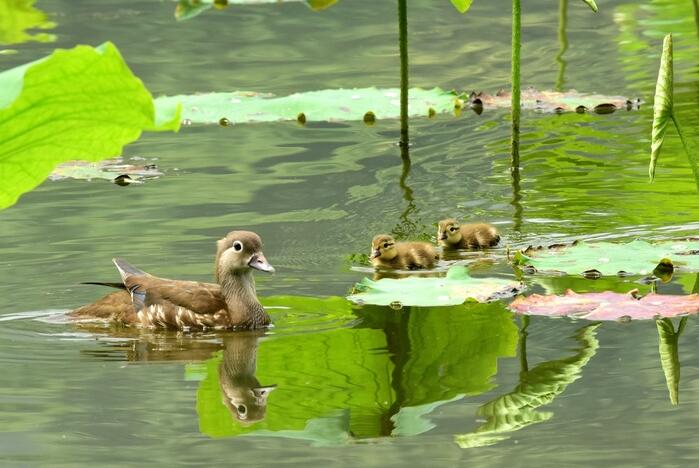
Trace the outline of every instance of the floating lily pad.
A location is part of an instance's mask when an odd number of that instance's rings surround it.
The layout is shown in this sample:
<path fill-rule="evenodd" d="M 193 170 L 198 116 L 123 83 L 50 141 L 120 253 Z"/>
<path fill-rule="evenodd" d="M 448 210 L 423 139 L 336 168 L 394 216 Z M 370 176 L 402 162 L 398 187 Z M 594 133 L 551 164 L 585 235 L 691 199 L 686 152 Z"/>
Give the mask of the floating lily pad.
<path fill-rule="evenodd" d="M 52 172 L 49 177 L 50 180 L 72 179 L 85 180 L 99 179 L 104 180 L 115 181 L 121 177 L 128 177 L 130 183 L 142 181 L 146 179 L 156 178 L 162 175 L 155 164 L 136 165 L 132 164 L 126 164 L 120 159 L 111 159 L 97 162 L 77 161 L 70 161 L 58 165 Z"/>
<path fill-rule="evenodd" d="M 639 299 L 630 294 L 624 294 L 611 292 L 578 294 L 569 290 L 563 296 L 553 295 L 540 295 L 536 294 L 525 297 L 519 297 L 510 304 L 509 308 L 517 314 L 538 315 L 553 317 L 562 317 L 566 316 L 591 320 L 608 321 L 638 319 L 652 319 L 681 316 L 692 314 L 699 312 L 699 294 L 685 295 L 669 295 L 649 294 Z"/>
<path fill-rule="evenodd" d="M 515 254 L 515 263 L 537 271 L 559 272 L 573 275 L 578 274 L 589 276 L 630 275 L 647 275 L 655 272 L 662 275 L 663 270 L 678 268 L 683 271 L 699 271 L 699 241 L 691 240 L 657 243 L 650 243 L 639 239 L 625 244 L 602 242 L 590 243 L 580 242 L 570 246 L 554 246 L 547 248 L 528 248 Z"/>
<path fill-rule="evenodd" d="M 179 21 L 187 20 L 195 17 L 207 10 L 214 8 L 221 10 L 230 5 L 233 6 L 238 5 L 242 6 L 247 5 L 278 4 L 292 2 L 302 2 L 307 4 L 311 9 L 316 11 L 324 9 L 336 3 L 338 0 L 179 0 L 175 12 L 175 18 Z"/>
<path fill-rule="evenodd" d="M 368 114 L 373 116 L 372 121 L 379 122 L 383 119 L 396 119 L 400 117 L 400 90 L 372 88 L 332 89 L 298 93 L 285 96 L 243 91 L 158 97 L 155 101 L 159 109 L 168 110 L 179 104 L 183 105 L 183 118 L 194 123 L 218 124 L 224 118 L 231 123 L 244 123 L 286 121 L 298 121 L 301 114 L 304 121 L 365 121 Z M 438 113 L 453 113 L 468 100 L 472 108 L 479 114 L 485 109 L 510 109 L 509 93 L 504 92 L 493 95 L 472 93 L 470 97 L 464 94 L 438 88 L 428 89 L 413 88 L 409 92 L 409 116 L 431 117 Z M 544 112 L 574 112 L 583 109 L 626 107 L 627 98 L 596 95 L 586 95 L 575 92 L 563 93 L 530 89 L 522 93 L 522 108 Z"/>
<path fill-rule="evenodd" d="M 486 302 L 513 296 L 522 290 L 522 283 L 496 278 L 476 278 L 469 276 L 467 267 L 461 266 L 454 266 L 448 270 L 446 277 L 427 278 L 419 277 L 400 279 L 385 278 L 375 281 L 366 278 L 356 285 L 354 293 L 347 298 L 351 301 L 358 304 L 368 304 L 397 307 L 408 306 L 438 306 L 457 305 L 469 301 Z"/>
<path fill-rule="evenodd" d="M 0 209 L 13 204 L 21 194 L 33 188 L 43 181 L 59 163 L 77 159 L 94 161 L 118 155 L 124 145 L 138 138 L 143 130 L 159 131 L 179 129 L 180 118 L 177 105 L 169 108 L 166 113 L 156 112 L 151 95 L 140 80 L 134 76 L 113 44 L 106 43 L 96 48 L 79 46 L 69 50 L 58 49 L 44 59 L 15 68 L 0 73 L 0 178 L 4 182 L 0 188 Z"/>

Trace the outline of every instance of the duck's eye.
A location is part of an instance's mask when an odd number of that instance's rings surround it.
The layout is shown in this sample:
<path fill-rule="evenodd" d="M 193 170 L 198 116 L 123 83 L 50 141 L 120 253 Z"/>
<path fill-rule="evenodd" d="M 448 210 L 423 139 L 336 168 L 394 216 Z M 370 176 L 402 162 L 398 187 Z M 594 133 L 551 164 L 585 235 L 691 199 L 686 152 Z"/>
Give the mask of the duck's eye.
<path fill-rule="evenodd" d="M 245 405 L 241 404 L 237 406 L 237 410 L 238 412 L 241 416 L 245 416 L 247 411 L 247 409 Z"/>
<path fill-rule="evenodd" d="M 383 244 L 384 249 L 385 248 L 388 248 L 390 244 L 386 242 L 386 243 Z"/>
<path fill-rule="evenodd" d="M 238 241 L 235 241 L 233 244 L 233 249 L 237 252 L 238 252 L 242 251 L 243 247 L 243 246 L 242 242 Z"/>
<path fill-rule="evenodd" d="M 455 227 L 451 227 L 450 230 L 452 232 L 454 232 L 458 229 Z"/>

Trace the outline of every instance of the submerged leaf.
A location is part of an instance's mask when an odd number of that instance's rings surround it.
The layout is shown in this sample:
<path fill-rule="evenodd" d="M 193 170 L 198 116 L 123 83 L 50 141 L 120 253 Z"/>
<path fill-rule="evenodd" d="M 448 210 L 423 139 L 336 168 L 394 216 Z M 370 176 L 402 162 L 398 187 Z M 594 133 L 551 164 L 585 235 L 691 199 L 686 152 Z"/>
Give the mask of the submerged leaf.
<path fill-rule="evenodd" d="M 514 255 L 515 264 L 523 266 L 525 270 L 561 272 L 572 275 L 598 276 L 619 275 L 647 275 L 654 273 L 665 275 L 677 268 L 683 271 L 699 271 L 699 241 L 689 240 L 653 244 L 642 240 L 635 240 L 625 244 L 602 242 L 589 243 L 581 242 L 569 247 L 561 246 L 553 246 L 549 248 L 529 248 Z"/>
<path fill-rule="evenodd" d="M 280 97 L 269 94 L 244 91 L 158 97 L 155 101 L 157 109 L 166 111 L 181 103 L 183 107 L 183 117 L 191 122 L 209 124 L 219 122 L 222 117 L 234 123 L 295 121 L 302 112 L 308 121 L 362 121 L 369 111 L 385 119 L 398 119 L 400 115 L 400 89 L 382 89 L 373 87 L 356 89 L 331 89 L 299 93 Z M 572 92 L 539 91 L 531 89 L 522 92 L 522 109 L 549 113 L 574 112 L 577 107 L 584 106 L 592 109 L 610 107 L 632 109 L 635 105 L 627 106 L 628 100 L 620 96 L 588 95 Z M 429 89 L 414 88 L 409 90 L 409 107 L 408 112 L 410 116 L 432 117 L 437 114 L 451 114 L 463 106 L 462 94 L 437 88 Z M 472 93 L 469 104 L 478 113 L 494 109 L 510 109 L 510 93 L 502 92 L 494 95 Z"/>
<path fill-rule="evenodd" d="M 486 302 L 501 298 L 515 296 L 522 288 L 522 284 L 498 278 L 476 278 L 469 276 L 467 267 L 461 266 L 453 266 L 448 271 L 446 277 L 414 277 L 402 279 L 383 278 L 377 281 L 373 281 L 366 278 L 355 286 L 355 292 L 347 298 L 351 301 L 360 304 L 369 304 L 387 306 L 398 308 L 405 306 L 441 306 L 462 304 L 467 301 Z"/>
<path fill-rule="evenodd" d="M 649 176 L 651 181 L 653 180 L 658 159 L 669 121 L 672 119 L 673 107 L 673 62 L 672 35 L 668 34 L 664 39 L 661 59 L 654 100 L 654 110 L 651 145 L 651 156 L 649 168 Z"/>
<path fill-rule="evenodd" d="M 470 7 L 473 1 L 474 0 L 451 0 L 451 2 L 457 10 L 461 13 L 465 13 Z"/>
<path fill-rule="evenodd" d="M 655 319 L 659 317 L 673 317 L 699 313 L 699 295 L 695 294 L 683 296 L 679 295 L 669 295 L 649 294 L 638 300 L 633 295 L 611 292 L 577 294 L 569 289 L 564 296 L 552 295 L 543 296 L 536 294 L 526 297 L 519 297 L 509 305 L 510 309 L 516 313 L 531 315 L 539 315 L 553 317 L 561 317 L 566 316 L 591 320 L 601 320 L 605 321 L 639 319 Z"/>
<path fill-rule="evenodd" d="M 14 204 L 20 195 L 41 183 L 58 163 L 77 159 L 94 161 L 118 155 L 124 145 L 138 138 L 143 130 L 178 130 L 180 119 L 177 106 L 173 106 L 165 112 L 156 113 L 151 95 L 140 80 L 134 76 L 113 44 L 106 43 L 96 48 L 81 46 L 68 50 L 59 49 L 47 58 L 0 73 L 0 179 L 4 180 L 0 192 L 0 209 Z"/>
<path fill-rule="evenodd" d="M 594 12 L 598 12 L 598 8 L 596 4 L 595 0 L 583 0 Z"/>

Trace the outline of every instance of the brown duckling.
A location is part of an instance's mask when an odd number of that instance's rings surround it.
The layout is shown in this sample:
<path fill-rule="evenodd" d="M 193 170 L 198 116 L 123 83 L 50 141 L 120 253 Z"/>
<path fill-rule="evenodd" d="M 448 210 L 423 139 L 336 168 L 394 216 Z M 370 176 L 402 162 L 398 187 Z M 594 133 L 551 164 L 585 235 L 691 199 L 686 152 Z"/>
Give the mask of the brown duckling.
<path fill-rule="evenodd" d="M 433 268 L 438 257 L 437 251 L 431 244 L 423 242 L 396 242 L 392 236 L 384 234 L 380 234 L 373 237 L 370 259 L 375 268 L 400 269 L 429 269 Z"/>
<path fill-rule="evenodd" d="M 500 240 L 500 236 L 496 228 L 489 224 L 483 223 L 479 223 L 460 225 L 455 219 L 446 219 L 439 222 L 437 238 L 439 242 L 444 248 L 453 249 L 479 249 L 496 246 Z"/>
<path fill-rule="evenodd" d="M 248 329 L 266 327 L 272 320 L 257 299 L 253 270 L 273 272 L 274 268 L 268 263 L 262 252 L 262 241 L 257 234 L 247 231 L 233 231 L 217 242 L 215 274 L 217 284 L 166 279 L 155 277 L 138 269 L 121 259 L 112 259 L 122 278 L 122 283 L 96 283 L 120 288 L 125 290 L 112 293 L 93 303 L 74 310 L 69 314 L 74 318 L 96 318 L 109 319 L 123 324 L 175 329 L 204 328 L 235 328 Z"/>

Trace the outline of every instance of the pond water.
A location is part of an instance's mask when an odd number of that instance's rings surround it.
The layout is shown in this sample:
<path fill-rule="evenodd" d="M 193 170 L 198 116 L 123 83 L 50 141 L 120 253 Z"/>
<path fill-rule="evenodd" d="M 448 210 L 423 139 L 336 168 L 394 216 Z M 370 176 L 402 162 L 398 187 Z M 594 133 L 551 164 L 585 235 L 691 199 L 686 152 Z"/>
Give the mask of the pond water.
<path fill-rule="evenodd" d="M 699 422 L 699 330 L 695 317 L 689 317 L 678 345 L 681 374 L 678 405 L 673 405 L 659 356 L 659 337 L 655 321 L 594 324 L 566 319 L 516 318 L 500 303 L 439 308 L 354 307 L 343 298 L 368 272 L 349 263 L 351 254 L 367 253 L 372 235 L 388 231 L 407 238 L 434 234 L 436 221 L 447 216 L 497 223 L 510 247 L 585 239 L 593 240 L 676 239 L 697 234 L 699 215 L 696 184 L 677 137 L 671 130 L 659 163 L 656 183 L 646 182 L 653 94 L 663 34 L 675 32 L 675 96 L 678 115 L 691 139 L 699 134 L 699 40 L 691 1 L 601 2 L 595 15 L 581 2 L 526 1 L 523 14 L 523 83 L 542 89 L 566 89 L 643 98 L 641 110 L 600 115 L 522 113 L 521 181 L 514 183 L 510 171 L 508 111 L 413 119 L 409 167 L 399 157 L 397 121 L 309 124 L 284 123 L 185 127 L 177 134 L 147 134 L 126 148 L 123 156 L 157 162 L 163 177 L 126 188 L 100 181 L 48 181 L 0 214 L 0 461 L 10 466 L 221 464 L 251 465 L 424 466 L 476 463 L 480 466 L 687 465 L 699 455 L 693 433 Z M 13 45 L 18 54 L 0 56 L 1 70 L 42 57 L 55 48 L 114 41 L 132 68 L 155 95 L 240 90 L 279 94 L 339 87 L 398 86 L 397 24 L 395 2 L 345 1 L 318 13 L 299 3 L 234 6 L 179 23 L 173 19 L 174 1 L 38 1 L 55 24 L 56 42 Z M 265 333 L 173 333 L 79 326 L 63 323 L 55 313 L 95 300 L 105 291 L 79 282 L 116 280 L 111 258 L 118 255 L 159 276 L 211 281 L 214 241 L 236 227 L 260 232 L 276 275 L 258 275 L 258 290 L 276 325 Z M 477 2 L 465 17 L 444 2 L 422 0 L 409 5 L 411 86 L 494 91 L 509 85 L 509 1 Z M 594 281 L 581 278 L 526 276 L 530 291 L 547 292 L 649 289 L 632 278 Z M 680 275 L 658 288 L 660 293 L 695 293 L 697 275 Z M 240 410 L 223 402 L 253 388 L 261 393 Z M 476 268 L 474 275 L 515 276 L 508 266 Z M 526 410 L 516 403 L 527 398 L 533 401 Z"/>

